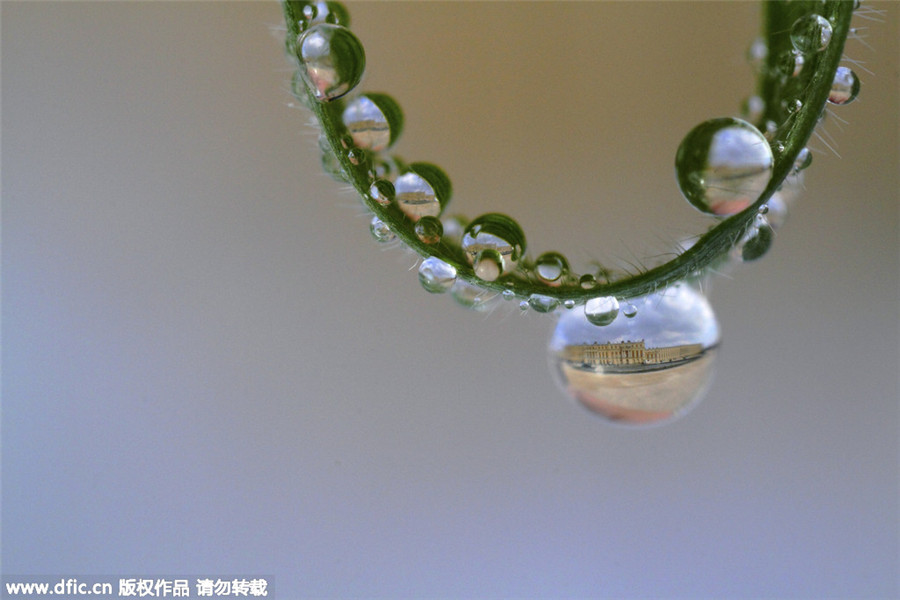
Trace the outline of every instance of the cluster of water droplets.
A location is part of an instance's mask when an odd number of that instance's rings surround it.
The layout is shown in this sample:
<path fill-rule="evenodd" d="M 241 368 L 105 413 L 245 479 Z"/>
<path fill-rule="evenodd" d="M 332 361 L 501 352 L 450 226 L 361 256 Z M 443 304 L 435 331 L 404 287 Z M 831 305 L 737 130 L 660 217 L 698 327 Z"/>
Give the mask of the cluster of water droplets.
<path fill-rule="evenodd" d="M 460 305 L 483 312 L 502 299 L 516 303 L 523 312 L 556 313 L 560 318 L 549 348 L 550 362 L 563 389 L 588 408 L 616 422 L 641 423 L 669 421 L 696 402 L 709 380 L 719 327 L 705 297 L 686 282 L 640 298 L 620 298 L 600 294 L 587 300 L 563 299 L 569 289 L 579 298 L 600 285 L 613 283 L 625 275 L 599 266 L 587 273 L 574 272 L 565 256 L 554 250 L 529 258 L 524 232 L 517 222 L 505 214 L 487 213 L 470 221 L 444 213 L 452 193 L 451 180 L 441 168 L 429 162 L 408 163 L 388 153 L 403 129 L 403 114 L 397 102 L 387 94 L 369 92 L 350 97 L 366 70 L 363 46 L 349 28 L 349 14 L 340 3 L 285 0 L 285 14 L 295 21 L 297 34 L 285 43 L 300 65 L 291 87 L 302 102 L 326 104 L 336 108 L 344 128 L 338 148 L 324 134 L 320 137 L 323 169 L 339 181 L 350 182 L 361 172 L 367 179 L 366 203 L 376 214 L 370 221 L 370 233 L 379 242 L 407 241 L 426 256 L 418 266 L 418 279 L 427 293 L 448 294 Z M 782 86 L 778 112 L 757 95 L 744 101 L 743 119 L 726 117 L 703 121 L 689 132 L 676 151 L 675 176 L 682 195 L 695 209 L 719 219 L 757 207 L 752 219 L 723 259 L 733 263 L 754 261 L 766 254 L 802 184 L 803 173 L 813 156 L 806 147 L 799 154 L 786 181 L 762 204 L 792 119 L 804 109 L 802 81 L 814 57 L 828 47 L 834 34 L 831 23 L 818 13 L 800 17 L 789 30 L 791 47 L 772 58 L 763 39 L 754 42 L 747 55 L 755 68 Z M 851 68 L 838 68 L 827 101 L 833 105 L 849 104 L 859 95 L 860 81 Z"/>

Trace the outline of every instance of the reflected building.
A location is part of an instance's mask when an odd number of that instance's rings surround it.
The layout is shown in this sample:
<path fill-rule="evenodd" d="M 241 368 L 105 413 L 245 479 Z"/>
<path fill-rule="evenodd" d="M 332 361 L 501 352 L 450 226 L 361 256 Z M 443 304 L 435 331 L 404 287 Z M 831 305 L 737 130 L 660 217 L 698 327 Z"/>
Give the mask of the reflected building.
<path fill-rule="evenodd" d="M 564 347 L 562 357 L 569 365 L 582 368 L 612 367 L 627 370 L 644 367 L 663 367 L 693 359 L 702 355 L 703 349 L 702 344 L 690 344 L 662 347 L 647 347 L 644 340 L 634 341 L 610 342 L 602 344 L 569 345 Z"/>

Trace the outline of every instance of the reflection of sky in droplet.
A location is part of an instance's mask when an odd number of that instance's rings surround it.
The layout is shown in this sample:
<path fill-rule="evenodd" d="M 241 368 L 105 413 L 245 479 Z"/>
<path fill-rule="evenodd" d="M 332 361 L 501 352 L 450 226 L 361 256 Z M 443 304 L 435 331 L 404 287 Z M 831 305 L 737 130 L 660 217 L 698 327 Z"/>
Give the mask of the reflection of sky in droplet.
<path fill-rule="evenodd" d="M 583 308 L 577 308 L 562 315 L 551 343 L 554 349 L 570 344 L 598 343 L 645 340 L 646 347 L 663 347 L 699 343 L 705 348 L 715 346 L 719 339 L 719 330 L 715 316 L 707 300 L 687 284 L 680 284 L 662 292 L 630 301 L 637 307 L 637 315 L 630 319 L 620 315 L 609 325 L 601 327 L 593 325 L 583 317 Z"/>

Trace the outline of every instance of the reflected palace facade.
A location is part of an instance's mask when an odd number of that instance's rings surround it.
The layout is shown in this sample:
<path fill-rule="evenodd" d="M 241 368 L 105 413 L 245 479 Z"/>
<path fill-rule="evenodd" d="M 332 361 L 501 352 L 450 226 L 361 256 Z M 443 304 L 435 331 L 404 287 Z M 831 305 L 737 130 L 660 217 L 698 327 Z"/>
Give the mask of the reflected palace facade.
<path fill-rule="evenodd" d="M 644 340 L 598 344 L 576 345 L 566 346 L 563 353 L 564 360 L 574 366 L 590 367 L 607 366 L 624 367 L 646 365 L 660 365 L 688 360 L 699 356 L 703 353 L 702 344 L 691 344 L 652 348 L 646 346 Z"/>

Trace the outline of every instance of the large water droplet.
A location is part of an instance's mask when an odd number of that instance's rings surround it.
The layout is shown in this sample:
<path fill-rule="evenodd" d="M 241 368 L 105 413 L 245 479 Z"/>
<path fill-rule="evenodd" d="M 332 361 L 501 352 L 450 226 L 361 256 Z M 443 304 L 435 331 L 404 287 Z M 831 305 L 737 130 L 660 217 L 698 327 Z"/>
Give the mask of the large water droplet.
<path fill-rule="evenodd" d="M 362 45 L 353 33 L 344 27 L 330 24 L 319 24 L 311 27 L 299 38 L 297 52 L 302 68 L 301 74 L 318 101 L 331 101 L 344 95 L 353 89 L 361 80 L 365 67 L 365 53 Z"/>
<path fill-rule="evenodd" d="M 837 68 L 827 101 L 832 104 L 839 105 L 847 104 L 855 100 L 859 93 L 861 84 L 859 79 L 851 69 L 842 66 Z"/>
<path fill-rule="evenodd" d="M 791 29 L 790 34 L 791 42 L 795 49 L 802 53 L 810 53 L 822 51 L 827 47 L 831 40 L 833 32 L 832 26 L 827 19 L 817 14 L 810 14 L 796 20 Z"/>
<path fill-rule="evenodd" d="M 596 326 L 606 326 L 612 323 L 616 318 L 619 312 L 619 301 L 614 297 L 599 297 L 586 301 L 584 308 L 585 316 L 589 322 Z"/>
<path fill-rule="evenodd" d="M 413 163 L 408 166 L 408 171 L 396 178 L 395 184 L 395 199 L 399 208 L 414 222 L 424 216 L 439 217 L 451 194 L 451 187 L 450 180 L 440 168 L 430 163 Z"/>
<path fill-rule="evenodd" d="M 402 129 L 403 123 L 403 116 L 400 107 L 391 97 L 384 94 L 368 93 L 356 98 L 348 104 L 343 113 L 342 119 L 350 134 L 356 146 L 377 152 L 385 149 L 394 144 Z"/>
<path fill-rule="evenodd" d="M 562 389 L 588 409 L 616 423 L 638 425 L 668 422 L 683 414 L 697 403 L 711 380 L 714 350 L 719 340 L 718 325 L 709 303 L 689 285 L 681 284 L 663 292 L 632 300 L 640 312 L 632 319 L 620 319 L 607 327 L 597 327 L 588 321 L 581 310 L 567 311 L 561 315 L 548 347 L 548 356 L 552 371 Z"/>
<path fill-rule="evenodd" d="M 702 212 L 719 216 L 732 215 L 746 208 L 756 200 L 770 180 L 774 159 L 770 145 L 762 134 L 752 125 L 742 120 L 731 118 L 719 118 L 707 121 L 694 128 L 683 140 L 676 154 L 676 176 L 683 195 L 695 207 Z"/>
<path fill-rule="evenodd" d="M 444 293 L 456 282 L 457 272 L 453 266 L 435 257 L 429 257 L 424 260 L 419 267 L 418 272 L 419 280 L 424 289 L 431 293 Z"/>
<path fill-rule="evenodd" d="M 514 269 L 525 251 L 526 245 L 524 233 L 518 223 L 508 216 L 497 213 L 488 213 L 477 218 L 470 223 L 466 229 L 461 242 L 461 246 L 471 264 L 475 264 L 481 254 L 486 251 L 495 252 L 500 259 L 500 274 L 505 274 Z"/>

